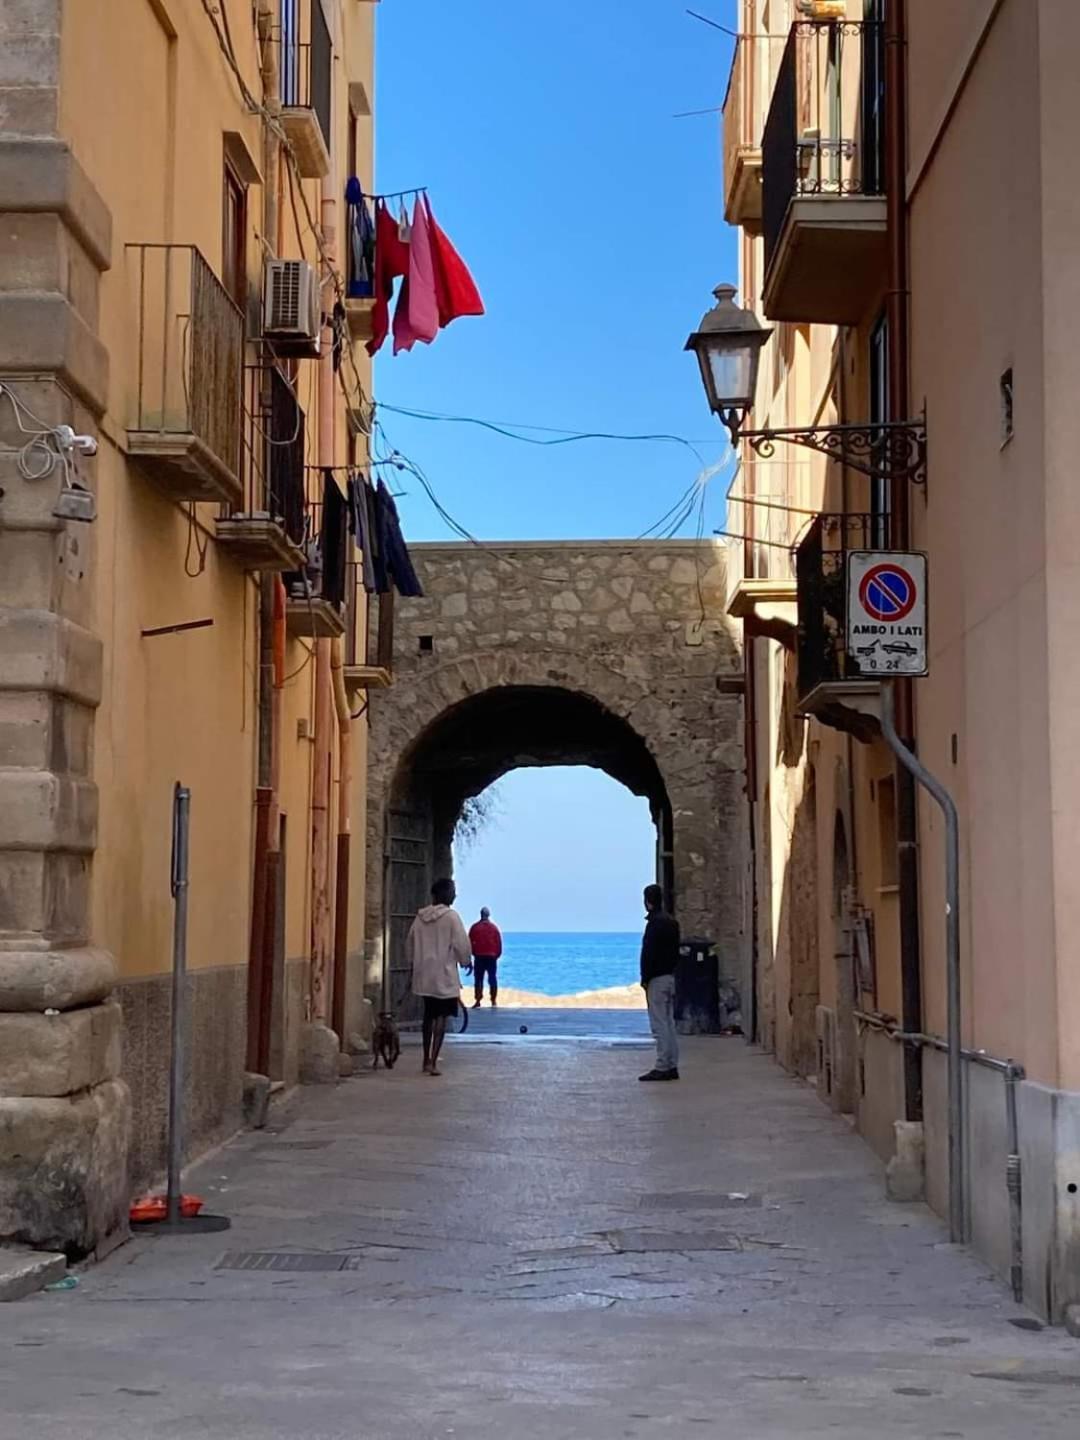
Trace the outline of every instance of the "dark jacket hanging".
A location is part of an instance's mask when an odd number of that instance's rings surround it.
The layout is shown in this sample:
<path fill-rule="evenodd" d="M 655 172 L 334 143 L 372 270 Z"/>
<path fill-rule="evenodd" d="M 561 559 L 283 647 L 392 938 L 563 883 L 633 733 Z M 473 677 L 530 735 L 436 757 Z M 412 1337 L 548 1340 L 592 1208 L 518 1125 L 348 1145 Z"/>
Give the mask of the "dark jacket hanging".
<path fill-rule="evenodd" d="M 330 470 L 324 470 L 323 509 L 321 541 L 323 568 L 322 597 L 340 608 L 345 600 L 347 520 L 345 499 Z"/>
<path fill-rule="evenodd" d="M 423 591 L 417 576 L 401 531 L 396 505 L 384 482 L 380 480 L 376 491 L 378 547 L 387 575 L 393 582 L 399 594 L 409 598 L 423 597 Z"/>

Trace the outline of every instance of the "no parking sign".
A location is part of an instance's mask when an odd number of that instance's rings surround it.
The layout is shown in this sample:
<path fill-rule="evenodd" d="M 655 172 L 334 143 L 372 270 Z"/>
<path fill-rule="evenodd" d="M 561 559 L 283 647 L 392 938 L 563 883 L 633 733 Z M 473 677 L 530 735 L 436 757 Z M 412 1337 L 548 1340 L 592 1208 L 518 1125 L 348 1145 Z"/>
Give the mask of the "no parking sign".
<path fill-rule="evenodd" d="M 879 551 L 875 552 L 850 552 L 847 557 L 847 651 L 849 672 L 885 676 L 892 675 L 925 676 L 928 672 L 927 623 L 927 559 L 924 553 Z"/>

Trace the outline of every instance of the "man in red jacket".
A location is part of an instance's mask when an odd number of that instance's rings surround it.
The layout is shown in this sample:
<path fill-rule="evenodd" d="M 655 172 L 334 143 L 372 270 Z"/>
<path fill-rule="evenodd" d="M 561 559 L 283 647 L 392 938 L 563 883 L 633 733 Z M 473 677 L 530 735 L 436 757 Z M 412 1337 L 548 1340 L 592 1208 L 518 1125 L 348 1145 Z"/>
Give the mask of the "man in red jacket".
<path fill-rule="evenodd" d="M 497 964 L 502 952 L 502 938 L 499 929 L 490 919 L 490 909 L 483 907 L 479 921 L 472 926 L 469 932 L 470 947 L 474 958 L 475 982 L 475 1000 L 473 1008 L 481 1008 L 485 973 L 488 978 L 490 998 L 493 1007 L 497 1006 L 498 983 L 497 974 Z"/>

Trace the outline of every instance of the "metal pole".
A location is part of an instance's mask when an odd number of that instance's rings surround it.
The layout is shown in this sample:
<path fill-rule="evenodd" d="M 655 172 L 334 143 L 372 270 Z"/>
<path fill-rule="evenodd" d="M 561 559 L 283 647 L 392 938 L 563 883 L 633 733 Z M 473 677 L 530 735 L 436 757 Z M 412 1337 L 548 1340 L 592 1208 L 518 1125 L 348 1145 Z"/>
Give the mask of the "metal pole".
<path fill-rule="evenodd" d="M 178 1224 L 180 1217 L 181 1182 L 183 1157 L 184 1038 L 185 1034 L 187 917 L 190 804 L 190 789 L 177 783 L 174 791 L 171 876 L 171 888 L 174 899 L 174 926 L 172 994 L 171 1057 L 169 1091 L 169 1128 L 167 1218 L 170 1225 Z"/>
<path fill-rule="evenodd" d="M 896 731 L 892 682 L 882 685 L 882 730 L 885 739 L 901 764 L 930 795 L 942 810 L 946 827 L 946 924 L 949 1207 L 950 1237 L 955 1244 L 965 1239 L 965 1147 L 963 1098 L 959 908 L 959 822 L 957 808 L 950 794 L 903 742 Z"/>

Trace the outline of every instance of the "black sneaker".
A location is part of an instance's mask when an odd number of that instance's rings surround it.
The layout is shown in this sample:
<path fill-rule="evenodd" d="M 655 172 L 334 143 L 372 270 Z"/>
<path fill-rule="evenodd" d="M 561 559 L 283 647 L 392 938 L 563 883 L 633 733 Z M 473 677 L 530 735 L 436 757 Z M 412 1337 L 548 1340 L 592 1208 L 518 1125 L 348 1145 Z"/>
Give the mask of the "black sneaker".
<path fill-rule="evenodd" d="M 658 1082 L 679 1080 L 679 1073 L 678 1069 L 662 1071 L 655 1068 L 647 1073 L 638 1077 L 641 1082 Z"/>

